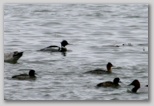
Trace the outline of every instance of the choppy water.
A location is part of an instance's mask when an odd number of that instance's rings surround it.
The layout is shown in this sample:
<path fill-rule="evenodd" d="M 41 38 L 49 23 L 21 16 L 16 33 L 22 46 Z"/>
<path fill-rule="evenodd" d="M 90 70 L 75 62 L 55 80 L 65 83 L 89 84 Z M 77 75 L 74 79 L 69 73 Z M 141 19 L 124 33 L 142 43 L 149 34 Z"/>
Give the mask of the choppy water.
<path fill-rule="evenodd" d="M 4 4 L 4 52 L 10 52 L 18 50 L 20 51 L 24 51 L 24 55 L 20 59 L 17 64 L 4 63 L 4 99 L 9 100 L 148 100 L 148 91 L 141 91 L 136 94 L 128 93 L 127 90 L 129 89 L 127 85 L 135 79 L 139 79 L 141 83 L 141 86 L 148 84 L 148 5 L 144 4 Z M 48 46 L 52 44 L 60 45 L 60 43 L 64 38 L 73 45 L 66 46 L 70 51 L 64 56 L 59 53 L 50 53 L 38 52 L 37 50 Z M 111 75 L 100 75 L 82 74 L 85 72 L 92 69 L 99 68 L 105 69 L 107 62 L 111 62 L 115 67 Z M 119 77 L 122 82 L 120 89 L 106 88 L 101 88 L 99 89 L 95 88 L 96 84 L 104 81 L 111 80 L 116 77 Z M 28 69 L 32 69 L 36 70 L 37 78 L 35 81 L 24 81 L 12 80 L 11 77 L 16 74 L 24 73 L 28 73 Z M 132 43 L 132 46 L 127 45 L 121 46 L 123 44 L 127 44 Z M 120 47 L 114 47 L 114 45 L 120 45 Z"/>

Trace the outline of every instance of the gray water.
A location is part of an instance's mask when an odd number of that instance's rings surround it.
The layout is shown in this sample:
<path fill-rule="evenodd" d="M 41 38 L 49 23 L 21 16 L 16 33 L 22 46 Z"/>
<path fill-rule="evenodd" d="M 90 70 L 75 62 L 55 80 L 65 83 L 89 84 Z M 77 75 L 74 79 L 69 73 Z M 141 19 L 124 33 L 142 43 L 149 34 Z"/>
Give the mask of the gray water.
<path fill-rule="evenodd" d="M 137 94 L 130 93 L 127 91 L 131 88 L 126 85 L 131 83 L 134 79 L 138 79 L 143 87 L 148 83 L 148 5 L 144 4 L 4 4 L 4 52 L 24 51 L 24 55 L 19 60 L 17 64 L 4 63 L 4 99 L 7 100 L 148 100 L 148 91 L 140 89 Z M 39 52 L 38 50 L 51 45 L 60 45 L 60 43 L 63 39 L 67 40 L 71 45 L 67 46 L 68 51 L 65 57 L 61 53 Z M 37 74 L 37 79 L 33 81 L 23 81 L 10 79 L 14 75 L 24 73 L 28 73 L 28 69 L 34 69 Z M 87 71 L 98 68 L 106 69 L 106 65 L 109 61 L 115 66 L 112 71 L 114 72 L 109 75 L 99 75 L 83 74 Z M 113 88 L 102 88 L 98 89 L 94 87 L 99 83 L 105 81 L 111 81 L 116 77 L 118 77 L 122 80 L 121 87 L 117 89 Z M 120 45 L 120 47 L 116 47 L 115 45 Z M 126 44 L 123 47 L 122 44 Z"/>

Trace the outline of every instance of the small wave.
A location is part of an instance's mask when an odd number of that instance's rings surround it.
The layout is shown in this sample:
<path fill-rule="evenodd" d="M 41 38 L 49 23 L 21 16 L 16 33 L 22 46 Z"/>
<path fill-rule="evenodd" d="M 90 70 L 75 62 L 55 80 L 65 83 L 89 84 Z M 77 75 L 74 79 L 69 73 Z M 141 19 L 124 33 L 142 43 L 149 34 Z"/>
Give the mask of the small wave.
<path fill-rule="evenodd" d="M 126 18 L 143 18 L 141 16 L 137 16 L 133 15 L 135 16 L 128 15 L 128 16 L 123 17 Z"/>
<path fill-rule="evenodd" d="M 114 67 L 111 69 L 122 69 L 122 67 Z"/>
<path fill-rule="evenodd" d="M 28 71 L 33 69 L 20 69 L 17 71 Z"/>
<path fill-rule="evenodd" d="M 148 44 L 146 43 L 142 44 L 138 44 L 138 46 L 148 46 Z"/>
<path fill-rule="evenodd" d="M 50 10 L 43 9 L 45 10 L 36 10 L 32 12 L 53 12 Z"/>
<path fill-rule="evenodd" d="M 101 17 L 102 19 L 103 16 L 104 15 L 98 12 L 95 13 L 90 13 L 85 15 L 85 16 L 98 18 Z"/>
<path fill-rule="evenodd" d="M 59 22 L 47 22 L 40 25 L 41 26 L 48 26 L 57 25 L 61 25 L 61 23 Z"/>

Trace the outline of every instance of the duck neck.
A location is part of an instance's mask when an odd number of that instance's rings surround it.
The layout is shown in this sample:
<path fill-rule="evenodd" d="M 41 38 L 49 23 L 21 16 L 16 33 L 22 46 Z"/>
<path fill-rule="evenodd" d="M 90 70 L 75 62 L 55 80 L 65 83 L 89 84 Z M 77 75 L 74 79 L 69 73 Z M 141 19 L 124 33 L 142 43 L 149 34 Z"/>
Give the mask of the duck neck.
<path fill-rule="evenodd" d="M 35 75 L 33 73 L 32 75 L 28 75 L 31 77 L 35 77 Z"/>
<path fill-rule="evenodd" d="M 120 82 L 112 82 L 116 85 L 120 85 L 118 83 Z"/>
<path fill-rule="evenodd" d="M 35 77 L 35 73 L 31 72 L 29 74 L 30 77 Z"/>
<path fill-rule="evenodd" d="M 59 51 L 64 52 L 68 50 L 65 48 L 66 47 L 61 45 L 61 48 L 59 48 Z"/>
<path fill-rule="evenodd" d="M 112 68 L 111 67 L 107 67 L 107 71 L 110 73 L 112 73 Z"/>
<path fill-rule="evenodd" d="M 140 87 L 134 87 L 132 90 L 132 92 L 136 93 L 139 88 Z"/>
<path fill-rule="evenodd" d="M 61 44 L 61 48 L 65 48 L 66 45 Z"/>

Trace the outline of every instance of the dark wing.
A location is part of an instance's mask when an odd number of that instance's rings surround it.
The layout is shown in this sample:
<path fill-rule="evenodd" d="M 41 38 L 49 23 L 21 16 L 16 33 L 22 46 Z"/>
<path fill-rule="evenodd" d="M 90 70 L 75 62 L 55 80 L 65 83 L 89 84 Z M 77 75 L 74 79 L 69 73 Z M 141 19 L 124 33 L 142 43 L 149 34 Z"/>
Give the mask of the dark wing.
<path fill-rule="evenodd" d="M 41 51 L 49 51 L 53 52 L 56 51 L 54 52 L 60 51 L 60 47 L 55 45 L 50 45 L 52 46 L 49 46 L 40 50 Z"/>
<path fill-rule="evenodd" d="M 29 77 L 29 75 L 27 74 L 22 74 L 18 75 L 12 76 L 12 78 L 19 79 L 23 79 L 27 77 Z"/>
<path fill-rule="evenodd" d="M 55 47 L 59 48 L 59 46 L 53 45 L 49 46 L 45 48 L 57 48 Z"/>

